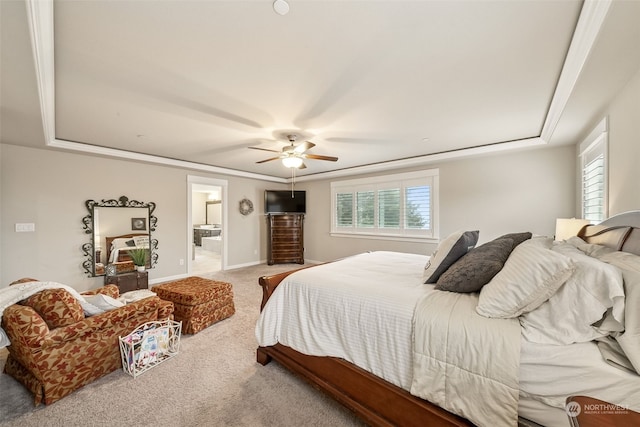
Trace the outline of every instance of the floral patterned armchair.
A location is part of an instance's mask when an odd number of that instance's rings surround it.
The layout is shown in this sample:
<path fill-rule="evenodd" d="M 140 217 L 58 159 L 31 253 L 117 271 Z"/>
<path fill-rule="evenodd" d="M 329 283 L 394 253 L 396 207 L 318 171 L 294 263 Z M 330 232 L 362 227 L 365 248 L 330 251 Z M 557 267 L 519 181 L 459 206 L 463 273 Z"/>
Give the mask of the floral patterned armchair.
<path fill-rule="evenodd" d="M 173 304 L 154 296 L 130 303 L 122 307 L 89 317 L 84 317 L 84 312 L 77 299 L 63 289 L 47 289 L 5 309 L 2 318 L 2 325 L 11 342 L 4 372 L 15 378 L 34 394 L 36 406 L 42 402 L 49 405 L 79 388 L 121 367 L 121 361 L 118 338 L 126 335 L 143 323 L 172 317 Z M 114 284 L 84 294 L 103 294 L 116 299 L 119 295 L 119 290 Z"/>

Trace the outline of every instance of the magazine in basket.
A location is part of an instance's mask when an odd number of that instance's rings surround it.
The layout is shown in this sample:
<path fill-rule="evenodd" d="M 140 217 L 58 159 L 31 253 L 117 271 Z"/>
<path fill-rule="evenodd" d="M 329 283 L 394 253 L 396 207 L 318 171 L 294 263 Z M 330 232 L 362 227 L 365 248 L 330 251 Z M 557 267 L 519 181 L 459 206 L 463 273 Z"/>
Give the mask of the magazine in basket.
<path fill-rule="evenodd" d="M 162 362 L 178 354 L 180 342 L 181 329 L 182 323 L 167 319 L 163 321 L 158 321 L 148 322 L 136 328 L 133 332 L 126 336 L 119 338 L 123 370 L 127 373 L 135 377 L 143 373 Z"/>

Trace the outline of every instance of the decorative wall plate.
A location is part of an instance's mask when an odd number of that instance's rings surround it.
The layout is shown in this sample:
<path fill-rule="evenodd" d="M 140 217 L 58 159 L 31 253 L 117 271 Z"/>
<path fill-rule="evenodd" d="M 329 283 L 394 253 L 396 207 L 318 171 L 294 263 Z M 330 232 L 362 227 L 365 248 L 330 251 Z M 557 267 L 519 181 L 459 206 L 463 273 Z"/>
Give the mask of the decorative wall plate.
<path fill-rule="evenodd" d="M 239 212 L 243 215 L 247 215 L 253 212 L 254 209 L 253 204 L 249 199 L 245 198 L 239 202 Z"/>

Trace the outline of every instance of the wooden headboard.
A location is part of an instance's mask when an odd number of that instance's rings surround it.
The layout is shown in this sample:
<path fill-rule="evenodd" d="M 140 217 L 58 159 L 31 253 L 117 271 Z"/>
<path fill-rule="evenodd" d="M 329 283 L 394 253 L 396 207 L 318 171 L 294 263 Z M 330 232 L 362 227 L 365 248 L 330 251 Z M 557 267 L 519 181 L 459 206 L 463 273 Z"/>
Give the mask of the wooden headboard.
<path fill-rule="evenodd" d="M 107 263 L 111 258 L 111 248 L 113 240 L 120 238 L 132 238 L 136 236 L 149 236 L 149 234 L 147 233 L 132 233 L 128 234 L 122 235 L 117 236 L 105 237 L 106 243 L 107 253 L 107 258 L 106 256 Z"/>
<path fill-rule="evenodd" d="M 578 236 L 589 243 L 601 245 L 617 250 L 640 255 L 640 211 L 629 211 L 612 217 L 596 225 L 588 225 L 582 228 L 578 234 Z"/>

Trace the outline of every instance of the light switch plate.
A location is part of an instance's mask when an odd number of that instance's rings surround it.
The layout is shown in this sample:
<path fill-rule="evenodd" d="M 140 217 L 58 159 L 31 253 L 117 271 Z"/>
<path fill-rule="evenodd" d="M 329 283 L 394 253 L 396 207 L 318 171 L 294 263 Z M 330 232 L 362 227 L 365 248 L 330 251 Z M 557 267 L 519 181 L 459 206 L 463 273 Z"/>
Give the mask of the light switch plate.
<path fill-rule="evenodd" d="M 15 226 L 15 231 L 18 232 L 34 232 L 35 230 L 35 223 L 16 223 Z"/>

